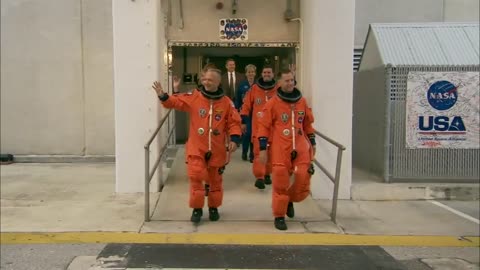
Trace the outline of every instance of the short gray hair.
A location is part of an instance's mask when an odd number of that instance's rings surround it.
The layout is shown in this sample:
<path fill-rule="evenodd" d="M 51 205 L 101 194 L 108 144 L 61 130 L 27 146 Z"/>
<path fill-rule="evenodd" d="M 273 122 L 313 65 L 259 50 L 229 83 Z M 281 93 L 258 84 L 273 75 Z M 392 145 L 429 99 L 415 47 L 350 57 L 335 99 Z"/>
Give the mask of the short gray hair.
<path fill-rule="evenodd" d="M 218 69 L 214 68 L 210 68 L 206 70 L 205 73 L 210 72 L 216 73 L 215 74 L 219 77 L 217 78 L 221 79 L 221 71 Z"/>
<path fill-rule="evenodd" d="M 255 65 L 251 64 L 248 64 L 245 68 L 245 72 L 249 72 L 247 71 L 250 70 L 256 71 L 256 69 L 257 69 Z"/>

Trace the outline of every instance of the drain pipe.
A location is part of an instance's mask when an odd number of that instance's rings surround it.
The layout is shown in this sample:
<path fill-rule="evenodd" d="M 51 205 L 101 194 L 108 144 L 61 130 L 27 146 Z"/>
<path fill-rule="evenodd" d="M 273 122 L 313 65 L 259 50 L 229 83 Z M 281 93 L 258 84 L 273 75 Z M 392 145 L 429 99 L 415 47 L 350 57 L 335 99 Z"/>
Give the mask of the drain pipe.
<path fill-rule="evenodd" d="M 179 0 L 179 7 L 180 23 L 179 28 L 182 29 L 184 28 L 183 10 L 183 1 L 181 0 Z"/>
<path fill-rule="evenodd" d="M 300 26 L 300 70 L 302 73 L 301 77 L 300 78 L 300 87 L 303 88 L 305 87 L 304 84 L 305 71 L 304 68 L 304 58 L 305 60 L 304 51 L 304 27 L 303 22 L 301 18 L 294 18 L 289 20 L 290 22 L 294 21 L 298 21 Z"/>

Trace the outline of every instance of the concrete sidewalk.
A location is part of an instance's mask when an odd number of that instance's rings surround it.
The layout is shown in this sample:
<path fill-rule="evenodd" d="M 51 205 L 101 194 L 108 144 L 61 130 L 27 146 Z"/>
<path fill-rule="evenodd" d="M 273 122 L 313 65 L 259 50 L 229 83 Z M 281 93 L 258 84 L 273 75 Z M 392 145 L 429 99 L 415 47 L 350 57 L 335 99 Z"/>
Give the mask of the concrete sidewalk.
<path fill-rule="evenodd" d="M 226 233 L 323 233 L 377 235 L 428 235 L 479 236 L 479 225 L 473 221 L 463 218 L 428 201 L 371 201 L 347 200 L 339 202 L 337 225 L 329 220 L 330 201 L 314 200 L 310 198 L 296 206 L 296 218 L 288 220 L 289 230 L 285 232 L 279 232 L 273 228 L 270 204 L 271 200 L 271 185 L 261 192 L 253 186 L 253 179 L 250 174 L 250 163 L 241 161 L 238 153 L 233 155 L 231 164 L 224 176 L 225 191 L 224 204 L 221 208 L 221 220 L 217 222 L 203 221 L 196 227 L 189 220 L 191 211 L 188 207 L 188 185 L 184 161 L 183 148 L 179 148 L 165 187 L 161 193 L 152 193 L 151 202 L 153 211 L 152 222 L 143 223 L 143 194 L 114 194 L 114 163 L 87 164 L 83 163 L 59 164 L 37 164 L 19 163 L 1 167 L 1 232 L 97 232 Z"/>
<path fill-rule="evenodd" d="M 168 174 L 168 179 L 162 193 L 151 193 L 152 222 L 144 223 L 144 194 L 114 194 L 115 163 L 95 163 L 42 164 L 20 163 L 1 166 L 1 230 L 2 253 L 13 261 L 11 270 L 20 265 L 35 265 L 30 260 L 22 261 L 18 259 L 27 247 L 41 253 L 45 243 L 51 249 L 73 249 L 64 255 L 76 257 L 68 269 L 85 269 L 103 262 L 97 258 L 65 244 L 100 245 L 95 243 L 160 243 L 278 245 L 293 246 L 298 245 L 337 246 L 380 246 L 397 260 L 401 260 L 410 269 L 478 269 L 479 258 L 479 201 L 404 200 L 418 195 L 407 194 L 409 184 L 398 184 L 394 187 L 377 181 L 367 181 L 367 174 L 363 175 L 364 192 L 358 193 L 368 200 L 341 200 L 338 206 L 337 225 L 329 220 L 331 201 L 309 199 L 295 206 L 296 217 L 287 221 L 290 230 L 285 232 L 274 230 L 271 213 L 271 185 L 261 192 L 254 187 L 250 169 L 251 164 L 241 160 L 238 153 L 234 155 L 224 178 L 225 195 L 219 222 L 210 222 L 206 216 L 200 224 L 194 226 L 189 220 L 191 210 L 187 206 L 188 188 L 183 150 L 180 146 L 172 167 L 164 169 Z M 366 195 L 374 189 L 378 195 L 374 199 Z M 431 268 L 415 268 L 421 264 L 428 265 Z M 378 201 L 379 197 L 398 199 Z"/>

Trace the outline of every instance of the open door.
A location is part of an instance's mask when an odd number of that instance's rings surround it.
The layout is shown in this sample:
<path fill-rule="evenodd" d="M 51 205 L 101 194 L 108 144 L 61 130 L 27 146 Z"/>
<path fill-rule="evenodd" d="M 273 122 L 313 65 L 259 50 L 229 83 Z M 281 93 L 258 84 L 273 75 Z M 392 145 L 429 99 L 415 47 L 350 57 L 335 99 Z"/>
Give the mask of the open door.
<path fill-rule="evenodd" d="M 181 92 L 186 92 L 191 91 L 196 88 L 202 67 L 209 63 L 214 63 L 222 72 L 226 72 L 225 61 L 230 58 L 236 60 L 236 71 L 244 74 L 246 65 L 251 64 L 257 66 L 257 78 L 261 75 L 262 67 L 267 64 L 273 67 L 275 75 L 283 69 L 288 68 L 289 64 L 295 63 L 295 47 L 289 47 L 220 47 L 172 46 L 172 59 L 173 75 L 182 78 L 182 83 L 180 88 Z M 176 144 L 183 144 L 187 141 L 188 135 L 189 122 L 188 115 L 183 112 L 176 112 Z"/>

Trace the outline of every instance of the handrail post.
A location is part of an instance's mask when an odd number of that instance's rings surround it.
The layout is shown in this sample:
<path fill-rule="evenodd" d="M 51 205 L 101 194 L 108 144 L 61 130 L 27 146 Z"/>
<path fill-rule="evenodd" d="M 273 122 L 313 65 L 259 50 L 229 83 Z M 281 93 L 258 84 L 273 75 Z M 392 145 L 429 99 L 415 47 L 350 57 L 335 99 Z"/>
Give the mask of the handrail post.
<path fill-rule="evenodd" d="M 150 215 L 150 182 L 154 175 L 156 170 L 158 171 L 162 156 L 169 144 L 169 140 L 175 128 L 175 125 L 170 126 L 173 128 L 169 131 L 169 135 L 165 144 L 162 148 L 163 150 L 160 151 L 158 160 L 155 163 L 152 174 L 150 171 L 150 146 L 154 139 L 158 137 L 159 132 L 165 122 L 170 119 L 170 114 L 173 110 L 171 108 L 166 114 L 160 121 L 158 126 L 151 136 L 147 142 L 144 147 L 145 151 L 145 188 L 144 218 L 145 222 L 149 222 L 151 220 Z M 161 174 L 159 174 L 160 180 L 159 178 L 159 183 L 162 184 Z"/>
<path fill-rule="evenodd" d="M 149 152 L 149 146 L 145 146 L 145 218 L 145 222 L 149 222 L 150 220 L 150 187 L 149 166 L 150 161 Z"/>
<path fill-rule="evenodd" d="M 339 147 L 338 148 L 337 153 L 337 157 L 334 184 L 334 191 L 332 205 L 331 219 L 336 225 L 336 218 L 337 206 L 339 187 L 339 183 L 341 166 L 343 149 Z"/>

